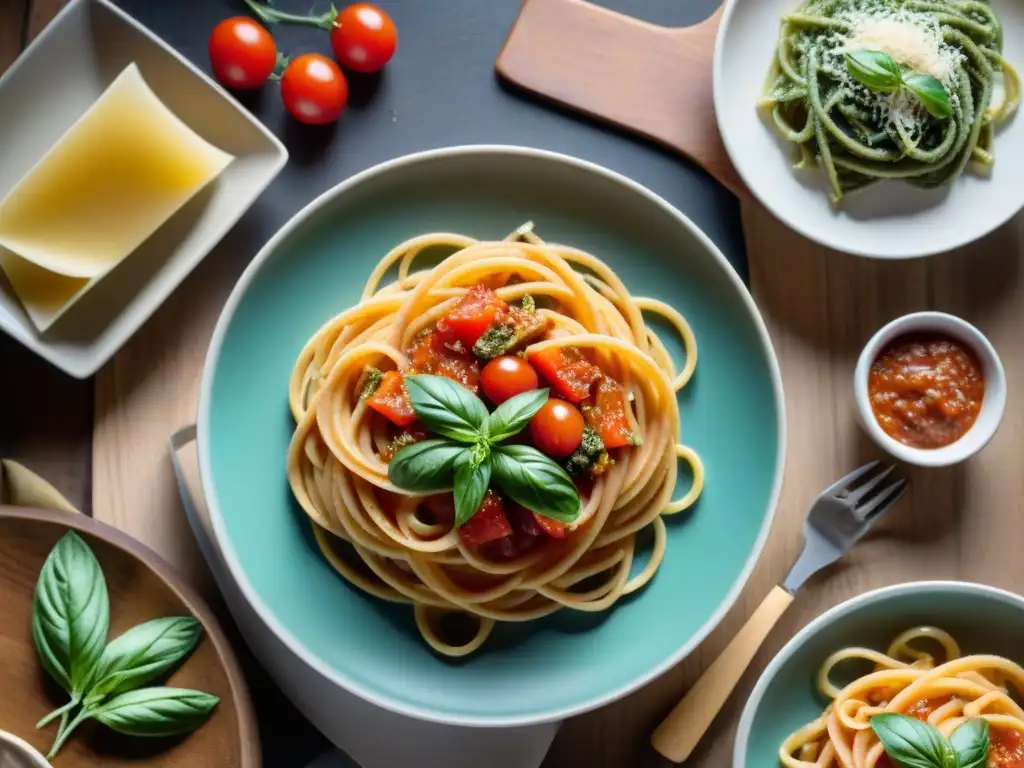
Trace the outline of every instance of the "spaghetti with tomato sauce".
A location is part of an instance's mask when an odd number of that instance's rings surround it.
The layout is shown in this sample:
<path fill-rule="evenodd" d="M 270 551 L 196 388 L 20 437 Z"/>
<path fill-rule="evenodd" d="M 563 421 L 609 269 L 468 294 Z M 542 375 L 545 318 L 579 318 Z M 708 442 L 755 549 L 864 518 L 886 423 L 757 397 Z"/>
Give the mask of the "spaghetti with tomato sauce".
<path fill-rule="evenodd" d="M 791 734 L 779 748 L 779 760 L 787 768 L 898 768 L 872 729 L 871 718 L 881 714 L 899 713 L 936 727 L 946 739 L 959 726 L 977 717 L 988 721 L 988 768 L 1024 768 L 1024 711 L 1017 702 L 1024 691 L 1024 668 L 1005 658 L 992 655 L 962 655 L 957 641 L 948 633 L 936 627 L 917 627 L 900 634 L 884 653 L 861 647 L 844 648 L 826 659 L 817 676 L 818 689 L 831 702 L 820 717 Z M 834 669 L 853 660 L 870 662 L 872 670 L 839 689 L 831 680 Z"/>
<path fill-rule="evenodd" d="M 664 517 L 691 507 L 703 490 L 703 469 L 696 454 L 680 442 L 677 394 L 692 377 L 698 354 L 693 334 L 680 312 L 654 299 L 632 297 L 615 273 L 597 258 L 575 248 L 542 242 L 527 224 L 502 241 L 481 241 L 455 234 L 431 234 L 407 240 L 387 254 L 369 278 L 360 303 L 327 322 L 305 345 L 293 369 L 288 396 L 296 425 L 288 456 L 287 475 L 295 498 L 310 519 L 323 555 L 346 580 L 380 599 L 413 604 L 418 628 L 430 646 L 443 655 L 461 656 L 479 649 L 497 622 L 531 621 L 563 608 L 602 612 L 653 578 L 666 552 Z M 466 520 L 456 515 L 459 502 L 450 491 L 414 492 L 393 482 L 388 472 L 412 452 L 442 441 L 417 416 L 408 378 L 443 377 L 478 397 L 492 414 L 500 405 L 542 389 L 549 392 L 524 427 L 508 439 L 507 457 L 536 450 L 578 497 L 578 509 L 571 519 L 513 500 L 493 479 Z M 680 371 L 643 313 L 662 315 L 679 335 L 686 357 Z M 638 533 L 653 530 L 653 550 L 643 567 L 634 569 Z M 435 267 L 416 269 L 421 252 L 441 246 L 452 253 Z M 680 459 L 689 465 L 693 480 L 688 492 L 673 500 Z M 470 618 L 470 632 L 449 630 L 448 613 Z M 395 267 L 398 278 L 382 286 L 386 274 Z"/>

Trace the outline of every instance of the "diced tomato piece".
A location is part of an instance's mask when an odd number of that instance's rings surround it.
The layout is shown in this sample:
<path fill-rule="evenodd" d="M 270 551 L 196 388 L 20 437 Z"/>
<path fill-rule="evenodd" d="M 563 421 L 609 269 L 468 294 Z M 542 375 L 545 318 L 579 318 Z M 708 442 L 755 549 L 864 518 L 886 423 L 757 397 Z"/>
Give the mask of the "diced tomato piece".
<path fill-rule="evenodd" d="M 506 506 L 506 512 L 511 524 L 516 531 L 528 536 L 534 537 L 543 535 L 544 531 L 538 524 L 534 516 L 534 513 L 522 506 L 513 502 L 509 502 Z"/>
<path fill-rule="evenodd" d="M 479 509 L 470 519 L 459 528 L 459 534 L 465 543 L 472 546 L 477 546 L 509 536 L 513 531 L 504 510 L 504 504 L 500 496 L 492 490 L 488 490 Z"/>
<path fill-rule="evenodd" d="M 457 340 L 463 344 L 466 350 L 470 350 L 482 334 L 493 326 L 502 323 L 506 317 L 508 308 L 507 303 L 498 298 L 492 290 L 482 285 L 476 285 L 464 296 L 460 299 L 449 313 L 438 322 L 437 330 L 444 341 L 450 343 Z"/>
<path fill-rule="evenodd" d="M 409 372 L 444 376 L 477 393 L 480 370 L 480 363 L 468 349 L 457 350 L 445 343 L 440 333 L 431 331 L 417 338 L 407 351 L 410 362 Z"/>
<path fill-rule="evenodd" d="M 990 742 L 989 765 L 995 768 L 1024 768 L 1024 741 L 1020 732 L 1013 728 L 995 727 L 990 729 Z"/>
<path fill-rule="evenodd" d="M 554 347 L 537 352 L 533 352 L 528 355 L 529 361 L 552 386 L 560 396 L 574 403 L 579 403 L 589 395 L 592 387 L 602 376 L 599 368 L 587 360 L 579 350 L 569 347 L 562 348 Z"/>
<path fill-rule="evenodd" d="M 887 755 L 883 753 L 875 763 L 875 768 L 895 768 Z"/>
<path fill-rule="evenodd" d="M 433 518 L 437 524 L 453 525 L 455 516 L 454 497 L 452 493 L 448 492 L 427 496 L 421 501 L 421 505 L 425 508 Z"/>
<path fill-rule="evenodd" d="M 396 370 L 391 370 L 384 374 L 380 384 L 374 394 L 366 400 L 368 406 L 388 419 L 394 424 L 400 427 L 406 427 L 414 422 L 416 417 L 404 386 L 404 378 L 402 373 Z"/>
<path fill-rule="evenodd" d="M 584 405 L 583 412 L 586 423 L 598 433 L 607 449 L 619 448 L 632 444 L 633 438 L 626 412 L 627 406 L 626 393 L 614 380 L 606 376 L 601 379 L 594 397 Z"/>
<path fill-rule="evenodd" d="M 516 529 L 511 535 L 502 538 L 485 544 L 481 549 L 484 555 L 489 559 L 499 561 L 506 561 L 511 560 L 529 551 L 535 547 L 540 539 L 535 536 L 530 536 Z"/>
<path fill-rule="evenodd" d="M 544 516 L 537 513 L 533 513 L 536 522 L 544 531 L 549 536 L 556 539 L 564 539 L 568 534 L 569 527 L 568 524 Z"/>

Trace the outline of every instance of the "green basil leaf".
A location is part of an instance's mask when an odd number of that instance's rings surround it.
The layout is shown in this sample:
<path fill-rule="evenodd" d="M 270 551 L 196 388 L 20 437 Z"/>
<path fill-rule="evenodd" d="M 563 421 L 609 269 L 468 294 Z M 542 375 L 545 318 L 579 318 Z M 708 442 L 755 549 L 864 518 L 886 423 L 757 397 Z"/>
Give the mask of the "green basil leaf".
<path fill-rule="evenodd" d="M 974 718 L 966 721 L 956 728 L 949 737 L 949 743 L 956 755 L 956 768 L 987 768 L 989 752 L 989 722 L 983 718 Z"/>
<path fill-rule="evenodd" d="M 870 721 L 871 726 L 882 743 L 887 754 L 898 768 L 956 768 L 956 758 L 950 745 L 938 730 L 932 726 L 915 718 L 900 714 L 886 713 L 872 717 Z"/>
<path fill-rule="evenodd" d="M 95 682 L 84 701 L 86 708 L 109 696 L 117 695 L 146 685 L 166 674 L 193 652 L 203 632 L 202 625 L 193 617 L 171 617 L 153 620 L 134 627 L 109 643 L 104 650 L 96 670 Z"/>
<path fill-rule="evenodd" d="M 488 419 L 488 411 L 482 401 L 465 387 L 443 376 L 418 374 L 405 376 L 405 386 L 417 418 L 431 431 L 462 443 L 474 443 L 481 437 Z"/>
<path fill-rule="evenodd" d="M 45 669 L 76 700 L 80 700 L 92 682 L 95 668 L 101 656 L 109 629 L 109 600 L 106 583 L 100 566 L 88 545 L 75 532 L 70 532 L 60 539 L 48 556 L 38 579 L 33 599 L 32 633 L 39 657 Z"/>
<path fill-rule="evenodd" d="M 403 489 L 415 492 L 430 492 L 450 489 L 452 486 L 455 462 L 459 456 L 471 450 L 469 447 L 441 439 L 431 439 L 407 446 L 398 451 L 390 462 L 388 472 L 389 480 L 395 485 Z"/>
<path fill-rule="evenodd" d="M 494 448 L 491 455 L 494 480 L 498 487 L 515 502 L 538 514 L 566 523 L 574 522 L 579 516 L 581 505 L 579 495 L 571 479 L 562 467 L 533 447 L 522 445 L 508 445 Z"/>
<path fill-rule="evenodd" d="M 851 76 L 860 83 L 872 90 L 882 92 L 894 92 L 899 89 L 902 77 L 900 66 L 889 54 L 875 50 L 859 50 L 845 53 L 845 57 L 847 68 Z"/>
<path fill-rule="evenodd" d="M 480 507 L 491 479 L 492 468 L 487 456 L 474 456 L 475 451 L 471 450 L 464 453 L 456 462 L 454 481 L 455 527 L 460 527 L 474 515 Z M 487 446 L 479 446 L 485 450 Z"/>
<path fill-rule="evenodd" d="M 205 722 L 220 700 L 217 696 L 194 690 L 164 687 L 138 689 L 122 694 L 91 710 L 91 717 L 116 732 L 132 736 L 155 737 L 171 736 L 193 731 Z"/>
<path fill-rule="evenodd" d="M 941 82 L 934 76 L 914 71 L 903 74 L 903 85 L 917 97 L 928 112 L 936 118 L 947 119 L 952 116 L 952 108 L 948 92 Z"/>
<path fill-rule="evenodd" d="M 490 443 L 495 444 L 515 435 L 524 429 L 532 418 L 540 409 L 548 399 L 549 389 L 539 389 L 522 393 L 506 401 L 497 407 L 490 415 L 487 422 L 487 435 Z"/>

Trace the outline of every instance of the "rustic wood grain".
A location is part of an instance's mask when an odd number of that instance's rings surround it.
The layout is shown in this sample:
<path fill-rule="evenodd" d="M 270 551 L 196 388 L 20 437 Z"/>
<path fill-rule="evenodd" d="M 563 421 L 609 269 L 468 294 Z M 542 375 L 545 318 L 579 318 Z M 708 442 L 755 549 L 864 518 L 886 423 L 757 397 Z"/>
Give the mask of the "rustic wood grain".
<path fill-rule="evenodd" d="M 746 194 L 745 188 L 728 157 L 716 127 L 712 93 L 711 60 L 722 8 L 700 24 L 684 28 L 667 28 L 640 21 L 582 0 L 527 0 L 495 64 L 499 74 L 516 85 L 645 136 L 689 156 L 735 194 Z"/>
<path fill-rule="evenodd" d="M 5 0 L 0 5 L 0 74 L 15 60 L 23 46 L 24 22 L 28 7 L 28 0 Z"/>
<path fill-rule="evenodd" d="M 42 752 L 47 752 L 54 738 L 55 726 L 37 731 L 35 721 L 64 702 L 66 695 L 50 682 L 39 663 L 31 637 L 30 622 L 33 592 L 38 575 L 50 550 L 69 527 L 80 531 L 102 566 L 110 592 L 112 638 L 143 621 L 165 616 L 193 615 L 203 623 L 206 633 L 193 655 L 169 678 L 170 685 L 207 691 L 222 698 L 209 721 L 192 735 L 181 738 L 152 740 L 124 738 L 88 722 L 68 741 L 58 758 L 59 765 L 74 768 L 147 766 L 154 768 L 194 768 L 199 754 L 207 764 L 227 768 L 260 768 L 259 744 L 247 689 L 239 667 L 209 608 L 197 596 L 178 582 L 168 566 L 134 540 L 85 517 L 70 513 L 0 507 L 0 613 L 6 618 L 0 624 L 0 649 L 4 662 L 0 667 L 0 728 L 18 734 Z"/>

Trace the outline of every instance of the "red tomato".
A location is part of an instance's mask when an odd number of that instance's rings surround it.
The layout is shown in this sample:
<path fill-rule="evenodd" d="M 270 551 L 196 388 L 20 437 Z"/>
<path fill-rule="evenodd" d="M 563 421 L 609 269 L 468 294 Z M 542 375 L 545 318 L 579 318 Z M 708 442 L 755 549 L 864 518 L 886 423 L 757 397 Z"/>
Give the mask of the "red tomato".
<path fill-rule="evenodd" d="M 989 762 L 995 768 L 1024 768 L 1024 739 L 1016 729 L 997 727 L 990 730 L 990 745 Z"/>
<path fill-rule="evenodd" d="M 394 424 L 400 427 L 406 427 L 413 423 L 416 417 L 404 386 L 404 378 L 401 372 L 394 369 L 385 373 L 376 391 L 366 401 L 368 406 L 388 419 Z"/>
<path fill-rule="evenodd" d="M 353 71 L 366 73 L 379 71 L 394 55 L 397 44 L 397 32 L 394 23 L 384 11 L 369 3 L 356 3 L 345 8 L 339 13 L 331 34 L 331 46 L 339 63 Z"/>
<path fill-rule="evenodd" d="M 568 535 L 568 524 L 534 513 L 533 514 L 537 523 L 544 532 L 550 536 L 557 539 L 563 539 Z"/>
<path fill-rule="evenodd" d="M 530 434 L 535 445 L 542 452 L 556 458 L 565 458 L 571 455 L 581 444 L 584 428 L 584 419 L 579 410 L 571 404 L 556 398 L 550 398 L 533 417 L 529 426 Z"/>
<path fill-rule="evenodd" d="M 452 310 L 437 323 L 437 331 L 445 342 L 459 341 L 467 350 L 471 350 L 475 343 L 489 328 L 503 321 L 507 314 L 508 304 L 496 296 L 492 290 L 482 285 L 475 285 L 456 303 Z"/>
<path fill-rule="evenodd" d="M 407 351 L 410 362 L 410 372 L 431 374 L 444 376 L 461 384 L 472 392 L 477 393 L 480 374 L 479 362 L 470 351 L 458 351 L 445 344 L 437 332 L 429 332 L 416 339 Z"/>
<path fill-rule="evenodd" d="M 512 533 L 512 529 L 504 510 L 504 505 L 500 496 L 492 490 L 488 490 L 477 512 L 458 529 L 460 536 L 465 543 L 471 546 L 479 546 L 508 536 Z"/>
<path fill-rule="evenodd" d="M 232 17 L 221 22 L 213 29 L 208 47 L 213 73 L 220 82 L 233 89 L 253 89 L 261 87 L 273 72 L 277 61 L 277 50 L 273 38 L 267 30 L 255 21 L 246 17 Z"/>
<path fill-rule="evenodd" d="M 348 101 L 348 85 L 343 73 L 332 60 L 319 54 L 302 54 L 290 62 L 281 78 L 281 94 L 286 108 L 293 117 L 303 123 L 316 125 L 327 124 L 337 120 Z"/>
<path fill-rule="evenodd" d="M 569 347 L 562 348 L 554 347 L 538 352 L 529 353 L 529 360 L 544 379 L 548 381 L 561 396 L 574 403 L 578 403 L 589 395 L 591 388 L 601 377 L 600 369 L 588 361 L 579 350 Z"/>
<path fill-rule="evenodd" d="M 626 411 L 627 405 L 625 392 L 611 377 L 603 377 L 597 388 L 596 395 L 584 411 L 587 424 L 597 431 L 607 449 L 623 447 L 632 444 L 633 437 L 627 417 Z"/>
<path fill-rule="evenodd" d="M 449 525 L 453 524 L 455 515 L 454 500 L 453 493 L 447 493 L 435 494 L 424 498 L 421 503 L 431 515 L 436 523 L 441 524 Z"/>
<path fill-rule="evenodd" d="M 496 406 L 517 395 L 539 388 L 539 379 L 537 373 L 528 362 L 517 356 L 502 356 L 492 360 L 485 365 L 481 373 L 480 383 L 485 394 Z"/>

